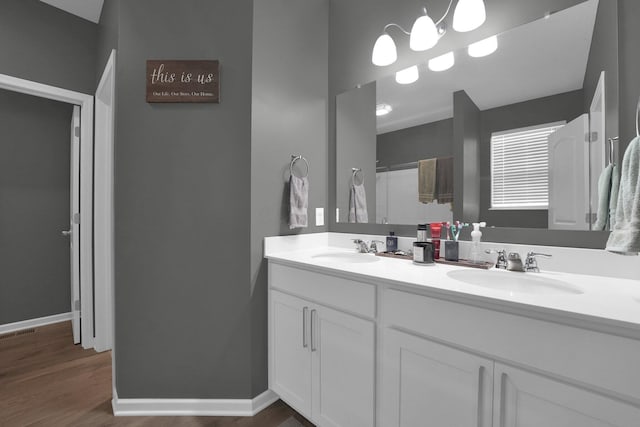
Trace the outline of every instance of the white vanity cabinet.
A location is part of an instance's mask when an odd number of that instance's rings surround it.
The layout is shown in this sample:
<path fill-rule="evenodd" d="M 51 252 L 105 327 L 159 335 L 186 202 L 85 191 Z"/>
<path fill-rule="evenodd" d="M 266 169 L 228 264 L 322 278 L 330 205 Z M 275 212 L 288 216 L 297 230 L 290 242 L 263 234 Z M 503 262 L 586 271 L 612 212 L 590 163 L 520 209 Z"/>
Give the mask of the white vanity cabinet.
<path fill-rule="evenodd" d="M 383 293 L 382 306 L 384 320 L 382 350 L 382 380 L 379 400 L 381 427 L 437 426 L 474 427 L 640 427 L 640 385 L 636 382 L 639 374 L 640 342 L 636 340 L 510 314 L 396 290 L 388 290 Z"/>
<path fill-rule="evenodd" d="M 384 358 L 382 385 L 383 391 L 379 400 L 381 407 L 381 426 L 415 426 L 462 427 L 467 426 L 490 427 L 492 422 L 493 370 L 493 361 L 422 338 L 392 329 L 385 329 L 383 338 Z"/>
<path fill-rule="evenodd" d="M 624 427 L 640 426 L 640 409 L 595 392 L 568 384 L 562 381 L 498 363 L 495 363 L 495 398 L 494 427 L 515 427 L 534 426 L 557 427 L 609 427 L 613 426 Z"/>
<path fill-rule="evenodd" d="M 351 300 L 331 290 L 336 281 L 350 289 L 355 298 L 361 297 L 370 300 L 371 307 L 366 307 L 370 316 L 374 310 L 374 289 L 369 285 L 298 269 L 270 264 L 269 365 L 269 387 L 286 402 L 319 426 L 342 427 L 370 427 L 374 425 L 375 341 L 375 326 L 373 321 L 360 317 L 363 300 Z"/>

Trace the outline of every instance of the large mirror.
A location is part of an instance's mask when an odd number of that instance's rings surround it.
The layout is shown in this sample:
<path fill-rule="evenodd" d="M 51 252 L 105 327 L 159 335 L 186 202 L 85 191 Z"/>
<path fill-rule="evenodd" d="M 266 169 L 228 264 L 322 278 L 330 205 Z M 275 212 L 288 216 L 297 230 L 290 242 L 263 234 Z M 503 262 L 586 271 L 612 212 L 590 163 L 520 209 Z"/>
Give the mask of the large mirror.
<path fill-rule="evenodd" d="M 616 0 L 590 0 L 497 35 L 497 49 L 487 56 L 472 57 L 466 47 L 453 52 L 454 66 L 442 71 L 429 70 L 427 58 L 417 66 L 417 80 L 409 84 L 400 84 L 396 73 L 338 95 L 336 101 L 336 222 L 361 222 L 389 224 L 409 224 L 458 220 L 484 220 L 491 226 L 586 230 L 607 228 L 606 221 L 596 221 L 599 196 L 597 189 L 598 178 L 607 164 L 617 162 L 618 101 L 617 6 Z"/>

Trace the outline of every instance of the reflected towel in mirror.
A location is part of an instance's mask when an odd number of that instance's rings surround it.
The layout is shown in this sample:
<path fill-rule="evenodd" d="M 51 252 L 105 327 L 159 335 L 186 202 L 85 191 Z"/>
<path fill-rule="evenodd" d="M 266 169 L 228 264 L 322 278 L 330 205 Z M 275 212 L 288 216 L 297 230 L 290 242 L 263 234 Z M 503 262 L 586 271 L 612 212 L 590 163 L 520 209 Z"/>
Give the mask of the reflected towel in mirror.
<path fill-rule="evenodd" d="M 356 185 L 357 184 L 352 184 L 350 192 L 349 207 L 349 217 L 348 219 L 350 223 L 367 223 L 368 219 L 366 195 L 364 184 Z"/>
<path fill-rule="evenodd" d="M 615 253 L 627 255 L 637 255 L 640 251 L 640 136 L 634 139 L 626 149 L 621 168 L 620 181 L 618 192 L 617 208 L 615 213 L 614 224 L 606 246 L 606 250 Z"/>
<path fill-rule="evenodd" d="M 437 159 L 433 158 L 434 159 L 427 159 L 418 161 L 418 198 L 421 203 L 431 203 L 435 199 L 436 191 L 436 169 Z"/>
<path fill-rule="evenodd" d="M 453 175 L 454 161 L 453 157 L 436 158 L 436 192 L 435 197 L 437 200 L 438 204 L 453 203 Z"/>

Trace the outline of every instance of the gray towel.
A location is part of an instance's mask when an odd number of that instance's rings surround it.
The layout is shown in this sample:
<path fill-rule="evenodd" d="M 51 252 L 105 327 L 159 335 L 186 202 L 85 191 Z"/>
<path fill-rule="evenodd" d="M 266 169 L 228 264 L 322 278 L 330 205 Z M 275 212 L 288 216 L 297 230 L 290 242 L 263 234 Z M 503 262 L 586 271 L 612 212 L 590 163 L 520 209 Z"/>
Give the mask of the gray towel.
<path fill-rule="evenodd" d="M 434 158 L 418 161 L 418 198 L 421 203 L 431 203 L 435 199 L 436 189 L 436 169 L 437 159 Z"/>
<path fill-rule="evenodd" d="M 613 164 L 609 164 L 602 171 L 598 180 L 597 189 L 598 194 L 597 215 L 596 221 L 593 225 L 593 230 L 601 231 L 606 229 L 609 222 L 609 210 L 611 190 L 612 178 Z"/>
<path fill-rule="evenodd" d="M 438 204 L 453 203 L 453 167 L 454 169 L 453 157 L 447 157 L 445 158 L 438 158 L 436 162 L 436 197 Z"/>
<path fill-rule="evenodd" d="M 626 149 L 622 164 L 621 170 L 619 190 L 614 226 L 610 235 L 606 246 L 606 250 L 612 252 L 625 255 L 637 255 L 640 251 L 640 137 L 636 137 L 629 145 Z"/>
<path fill-rule="evenodd" d="M 308 190 L 308 181 L 307 177 L 301 178 L 291 175 L 289 180 L 290 192 L 290 196 L 289 200 L 290 204 L 289 217 L 289 227 L 290 229 L 307 227 Z"/>
<path fill-rule="evenodd" d="M 349 217 L 348 219 L 350 223 L 367 223 L 368 219 L 366 195 L 364 184 L 357 185 L 353 184 L 350 191 L 349 210 Z"/>

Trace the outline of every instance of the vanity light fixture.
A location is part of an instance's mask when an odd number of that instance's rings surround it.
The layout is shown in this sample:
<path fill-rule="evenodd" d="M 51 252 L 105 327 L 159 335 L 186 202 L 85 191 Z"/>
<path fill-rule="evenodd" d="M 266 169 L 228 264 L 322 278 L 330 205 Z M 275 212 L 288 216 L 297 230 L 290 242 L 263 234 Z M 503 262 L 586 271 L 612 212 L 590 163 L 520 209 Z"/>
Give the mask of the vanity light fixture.
<path fill-rule="evenodd" d="M 454 11 L 453 22 L 453 29 L 458 32 L 466 32 L 471 31 L 481 26 L 486 21 L 486 12 L 484 2 L 483 0 L 459 0 Z"/>
<path fill-rule="evenodd" d="M 444 14 L 439 20 L 435 21 L 427 14 L 426 8 L 424 8 L 424 14 L 416 19 L 410 33 L 397 24 L 391 23 L 385 26 L 383 32 L 376 40 L 372 53 L 372 64 L 379 66 L 385 66 L 393 64 L 397 59 L 397 51 L 395 43 L 387 31 L 389 27 L 396 27 L 410 37 L 409 46 L 413 51 L 425 51 L 436 45 L 438 41 L 446 32 L 446 26 L 444 22 L 450 11 L 454 0 L 450 0 L 447 8 Z M 465 32 L 479 27 L 487 19 L 483 0 L 458 0 L 454 13 L 453 22 L 453 27 L 456 31 Z"/>
<path fill-rule="evenodd" d="M 448 70 L 450 68 L 454 65 L 455 61 L 454 53 L 451 51 L 440 56 L 433 58 L 428 61 L 428 68 L 432 71 L 436 72 Z"/>
<path fill-rule="evenodd" d="M 482 57 L 487 56 L 495 52 L 498 47 L 498 41 L 496 35 L 490 37 L 472 44 L 468 46 L 468 54 L 472 57 Z"/>
<path fill-rule="evenodd" d="M 395 62 L 397 58 L 397 52 L 395 44 L 392 38 L 388 34 L 384 33 L 378 37 L 374 46 L 372 54 L 372 64 L 379 66 L 384 66 L 389 65 Z M 387 26 L 385 28 L 385 32 L 386 30 Z"/>
<path fill-rule="evenodd" d="M 390 105 L 383 103 L 376 105 L 376 116 L 383 116 L 390 113 L 392 111 L 392 107 Z"/>
<path fill-rule="evenodd" d="M 413 83 L 418 80 L 419 76 L 419 71 L 417 65 L 412 66 L 399 71 L 395 75 L 395 79 L 398 84 L 409 84 Z"/>

